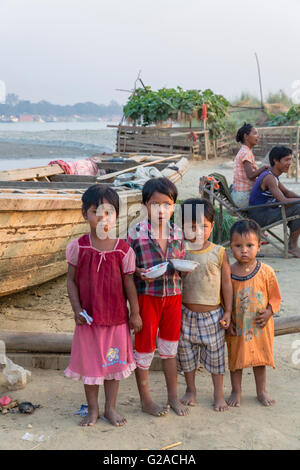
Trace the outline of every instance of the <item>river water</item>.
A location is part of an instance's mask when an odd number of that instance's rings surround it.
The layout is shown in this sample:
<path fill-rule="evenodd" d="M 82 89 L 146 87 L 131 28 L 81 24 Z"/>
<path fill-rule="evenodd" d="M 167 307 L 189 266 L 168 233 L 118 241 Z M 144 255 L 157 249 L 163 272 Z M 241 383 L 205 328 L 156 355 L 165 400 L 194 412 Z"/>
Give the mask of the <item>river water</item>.
<path fill-rule="evenodd" d="M 20 168 L 25 168 L 46 165 L 52 160 L 60 159 L 67 161 L 89 157 L 94 154 L 99 154 L 104 152 L 109 153 L 115 151 L 116 139 L 116 129 L 108 128 L 106 124 L 112 124 L 117 125 L 117 122 L 112 123 L 102 122 L 80 122 L 29 122 L 7 123 L 0 123 L 0 170 L 6 170 Z"/>

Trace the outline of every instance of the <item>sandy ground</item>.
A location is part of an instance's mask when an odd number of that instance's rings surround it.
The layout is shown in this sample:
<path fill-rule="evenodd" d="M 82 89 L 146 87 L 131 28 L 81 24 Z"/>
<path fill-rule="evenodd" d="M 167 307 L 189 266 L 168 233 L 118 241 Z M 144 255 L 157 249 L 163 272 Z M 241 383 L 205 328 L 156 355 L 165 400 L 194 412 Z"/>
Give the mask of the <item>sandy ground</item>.
<path fill-rule="evenodd" d="M 134 375 L 121 382 L 118 400 L 118 410 L 129 420 L 124 428 L 115 428 L 101 419 L 92 428 L 82 428 L 78 426 L 81 417 L 73 415 L 85 401 L 82 384 L 65 378 L 62 371 L 31 369 L 32 379 L 23 390 L 7 391 L 0 375 L 0 396 L 7 394 L 20 401 L 29 401 L 42 405 L 31 416 L 18 413 L 0 414 L 0 449 L 20 450 L 25 449 L 61 450 L 66 449 L 122 449 L 157 449 L 176 442 L 182 442 L 176 449 L 300 449 L 300 403 L 299 398 L 300 376 L 300 341 L 300 335 L 288 335 L 275 338 L 274 350 L 276 369 L 268 369 L 268 391 L 277 402 L 274 407 L 266 408 L 259 404 L 255 396 L 255 385 L 251 368 L 244 371 L 242 407 L 222 413 L 213 412 L 211 376 L 201 367 L 197 374 L 198 396 L 196 406 L 192 408 L 189 416 L 179 418 L 172 410 L 165 418 L 155 418 L 141 412 Z M 2 329 L 18 331 L 72 332 L 74 327 L 73 317 L 66 291 L 66 276 L 62 277 L 38 287 L 0 300 L 0 320 Z M 275 269 L 281 289 L 283 300 L 279 316 L 290 316 L 299 314 L 300 292 L 299 286 L 300 272 L 300 260 L 293 258 L 281 259 L 273 247 L 264 246 L 262 250 L 265 256 L 263 261 Z M 231 162 L 194 162 L 178 187 L 180 199 L 198 195 L 198 183 L 200 175 L 206 175 L 215 170 L 224 173 L 230 182 L 233 174 Z M 150 371 L 151 387 L 154 399 L 162 403 L 166 403 L 166 391 L 163 373 L 159 371 Z M 230 377 L 227 371 L 224 378 L 225 397 L 230 394 Z M 179 374 L 178 383 L 179 396 L 183 394 L 185 389 L 184 377 Z M 300 186 L 284 178 L 285 182 L 296 192 L 300 193 Z M 104 398 L 102 388 L 99 397 L 101 408 Z M 27 432 L 32 440 L 23 440 Z"/>

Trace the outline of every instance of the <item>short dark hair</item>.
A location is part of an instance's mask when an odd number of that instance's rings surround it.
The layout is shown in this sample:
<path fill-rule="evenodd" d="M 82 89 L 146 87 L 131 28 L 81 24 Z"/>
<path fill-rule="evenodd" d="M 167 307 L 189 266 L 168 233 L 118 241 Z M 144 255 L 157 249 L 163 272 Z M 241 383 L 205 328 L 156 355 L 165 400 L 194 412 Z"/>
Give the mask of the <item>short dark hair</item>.
<path fill-rule="evenodd" d="M 248 234 L 252 232 L 253 233 L 257 236 L 258 241 L 260 241 L 261 235 L 261 230 L 259 225 L 254 220 L 250 219 L 244 219 L 238 221 L 233 224 L 230 230 L 230 241 L 232 241 L 233 235 L 234 233 L 238 233 L 239 235 L 243 235 Z"/>
<path fill-rule="evenodd" d="M 167 177 L 160 177 L 158 178 L 153 178 L 148 180 L 144 185 L 142 189 L 142 199 L 144 204 L 148 202 L 153 194 L 156 192 L 166 195 L 176 203 L 178 192 L 176 185 Z"/>
<path fill-rule="evenodd" d="M 254 126 L 249 123 L 244 122 L 243 126 L 237 131 L 236 137 L 236 141 L 239 142 L 244 143 L 244 134 L 245 134 L 249 135 L 254 127 Z"/>
<path fill-rule="evenodd" d="M 85 192 L 82 197 L 82 209 L 86 212 L 93 205 L 97 208 L 99 204 L 103 204 L 104 198 L 115 208 L 117 216 L 119 215 L 120 200 L 117 192 L 110 187 L 105 185 L 98 184 L 94 184 L 88 188 Z"/>
<path fill-rule="evenodd" d="M 191 207 L 191 212 L 192 222 L 196 222 L 197 220 L 197 206 L 202 205 L 204 206 L 204 217 L 212 223 L 214 222 L 215 211 L 213 205 L 208 199 L 202 198 L 190 198 L 183 201 L 183 202 L 181 206 L 182 222 L 183 225 L 184 223 L 185 207 L 187 206 Z"/>
<path fill-rule="evenodd" d="M 273 166 L 275 165 L 275 160 L 278 161 L 279 161 L 283 158 L 293 153 L 291 149 L 285 146 L 281 145 L 278 145 L 273 147 L 269 154 L 269 157 L 270 165 Z"/>

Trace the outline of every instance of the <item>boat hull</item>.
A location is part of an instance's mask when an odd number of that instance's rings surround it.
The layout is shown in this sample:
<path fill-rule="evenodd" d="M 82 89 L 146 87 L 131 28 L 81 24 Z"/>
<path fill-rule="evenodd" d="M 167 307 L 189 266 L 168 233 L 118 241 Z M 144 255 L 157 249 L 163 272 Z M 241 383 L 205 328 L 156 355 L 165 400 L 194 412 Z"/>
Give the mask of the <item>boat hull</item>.
<path fill-rule="evenodd" d="M 67 273 L 67 264 L 65 258 L 65 252 L 66 246 L 70 240 L 77 238 L 88 232 L 89 228 L 82 216 L 81 203 L 81 194 L 62 195 L 57 193 L 48 194 L 26 193 L 21 194 L 15 193 L 0 193 L 0 296 L 8 295 L 43 283 Z M 132 210 L 135 204 L 139 205 L 141 201 L 141 191 L 128 191 L 125 195 L 121 196 L 121 200 L 126 207 L 126 214 L 121 215 L 119 227 L 120 236 L 125 236 L 127 224 L 135 217 L 136 212 Z M 128 211 L 130 215 L 127 219 Z"/>

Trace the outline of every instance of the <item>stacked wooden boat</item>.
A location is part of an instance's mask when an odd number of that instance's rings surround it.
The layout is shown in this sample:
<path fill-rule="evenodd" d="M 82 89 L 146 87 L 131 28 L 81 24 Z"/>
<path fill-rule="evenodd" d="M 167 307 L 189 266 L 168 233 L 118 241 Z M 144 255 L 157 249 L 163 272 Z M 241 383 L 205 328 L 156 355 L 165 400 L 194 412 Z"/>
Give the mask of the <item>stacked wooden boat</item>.
<path fill-rule="evenodd" d="M 180 155 L 148 156 L 139 155 L 129 156 L 123 161 L 108 161 L 115 160 L 116 154 L 97 161 L 98 168 L 107 171 L 103 176 L 74 175 L 65 174 L 61 167 L 56 164 L 49 166 L 0 172 L 0 296 L 7 295 L 50 280 L 66 273 L 65 249 L 68 242 L 88 232 L 88 227 L 82 216 L 81 207 L 81 196 L 90 185 L 97 183 L 112 185 L 115 178 L 120 175 L 132 172 L 139 166 L 154 166 L 175 183 L 183 176 L 189 166 L 189 161 Z M 126 204 L 119 221 L 119 236 L 126 236 L 127 224 L 137 217 L 138 206 L 141 201 L 141 190 L 128 188 L 124 185 L 113 188 L 120 194 L 121 203 Z"/>

